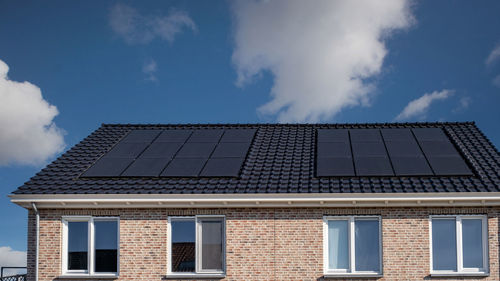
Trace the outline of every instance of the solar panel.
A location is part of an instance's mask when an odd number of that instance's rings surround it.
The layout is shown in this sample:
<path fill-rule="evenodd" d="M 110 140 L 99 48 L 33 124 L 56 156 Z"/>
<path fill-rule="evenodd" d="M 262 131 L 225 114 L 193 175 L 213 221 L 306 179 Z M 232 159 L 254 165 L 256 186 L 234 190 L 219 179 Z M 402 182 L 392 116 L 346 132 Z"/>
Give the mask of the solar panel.
<path fill-rule="evenodd" d="M 327 176 L 355 176 L 352 158 L 346 157 L 341 158 L 340 156 L 335 158 L 321 158 L 317 159 L 317 168 L 316 172 L 318 177 Z"/>
<path fill-rule="evenodd" d="M 220 139 L 224 131 L 219 129 L 205 129 L 201 130 L 195 130 L 192 134 L 187 141 L 188 143 L 193 142 L 210 142 L 215 143 L 219 142 Z"/>
<path fill-rule="evenodd" d="M 169 158 L 139 158 L 132 163 L 122 174 L 122 176 L 129 176 L 133 177 L 144 176 L 148 176 L 155 177 L 159 176 L 160 172 L 163 170 L 170 160 Z"/>
<path fill-rule="evenodd" d="M 250 143 L 252 140 L 255 134 L 256 130 L 254 129 L 225 129 L 224 133 L 220 142 L 233 142 L 231 143 L 237 142 Z"/>
<path fill-rule="evenodd" d="M 353 129 L 349 130 L 351 142 L 382 142 L 381 134 L 379 129 Z"/>
<path fill-rule="evenodd" d="M 132 163 L 133 159 L 127 158 L 101 158 L 88 169 L 82 176 L 89 177 L 114 177 L 118 176 Z"/>
<path fill-rule="evenodd" d="M 421 140 L 420 145 L 425 154 L 429 156 L 459 156 L 458 152 L 457 151 L 451 142 L 447 141 L 422 141 Z"/>
<path fill-rule="evenodd" d="M 155 141 L 156 142 L 165 142 L 184 143 L 192 133 L 192 130 L 164 130 L 158 137 Z"/>
<path fill-rule="evenodd" d="M 208 159 L 202 158 L 174 158 L 167 166 L 161 174 L 160 177 L 197 177 Z"/>
<path fill-rule="evenodd" d="M 420 141 L 449 141 L 448 137 L 446 135 L 441 128 L 414 128 L 412 130 L 415 135 L 416 139 Z"/>
<path fill-rule="evenodd" d="M 178 158 L 207 158 L 210 156 L 216 145 L 216 143 L 189 143 L 189 142 L 184 144 L 175 157 Z"/>
<path fill-rule="evenodd" d="M 132 130 L 125 136 L 121 142 L 137 142 L 141 143 L 142 142 L 149 143 L 153 141 L 162 131 L 160 130 Z"/>
<path fill-rule="evenodd" d="M 348 130 L 344 129 L 318 129 L 317 131 L 318 143 L 325 142 L 349 142 L 349 137 Z"/>
<path fill-rule="evenodd" d="M 318 143 L 317 154 L 319 158 L 343 157 L 351 157 L 351 154 L 352 156 L 350 144 L 347 142 L 331 142 L 325 143 L 327 142 L 323 143 Z"/>
<path fill-rule="evenodd" d="M 394 175 L 389 158 L 385 157 L 358 157 L 354 159 L 355 168 L 357 176 L 392 176 Z"/>
<path fill-rule="evenodd" d="M 352 150 L 354 157 L 361 157 L 382 156 L 387 156 L 387 152 L 383 142 L 353 142 L 352 145 Z"/>
<path fill-rule="evenodd" d="M 120 142 L 112 148 L 104 157 L 107 158 L 107 157 L 112 158 L 135 158 L 141 153 L 142 153 L 149 144 L 150 143 L 132 142 Z"/>
<path fill-rule="evenodd" d="M 384 139 L 384 141 L 414 141 L 414 137 L 410 129 L 396 128 L 394 129 L 382 129 L 380 130 Z"/>
<path fill-rule="evenodd" d="M 182 145 L 182 143 L 164 142 L 153 142 L 140 156 L 140 158 L 172 158 Z"/>
<path fill-rule="evenodd" d="M 201 176 L 211 177 L 212 176 L 234 177 L 238 176 L 239 172 L 244 161 L 244 158 L 213 158 L 209 159 L 200 175 Z"/>
<path fill-rule="evenodd" d="M 472 175 L 472 173 L 463 159 L 459 156 L 428 156 L 427 158 L 430 164 L 436 175 L 446 176 L 459 175 Z"/>
<path fill-rule="evenodd" d="M 423 158 L 423 154 L 419 146 L 416 142 L 415 140 L 407 141 L 386 141 L 385 144 L 387 148 L 388 152 L 391 157 L 392 160 L 393 157 L 414 156 L 422 156 Z"/>
<path fill-rule="evenodd" d="M 423 156 L 419 157 L 391 157 L 391 160 L 396 176 L 432 176 L 433 173 L 428 164 L 425 158 Z"/>
<path fill-rule="evenodd" d="M 229 143 L 219 143 L 216 148 L 212 156 L 210 156 L 214 158 L 225 157 L 245 157 L 247 153 L 250 146 L 250 143 L 231 143 L 227 142 Z"/>

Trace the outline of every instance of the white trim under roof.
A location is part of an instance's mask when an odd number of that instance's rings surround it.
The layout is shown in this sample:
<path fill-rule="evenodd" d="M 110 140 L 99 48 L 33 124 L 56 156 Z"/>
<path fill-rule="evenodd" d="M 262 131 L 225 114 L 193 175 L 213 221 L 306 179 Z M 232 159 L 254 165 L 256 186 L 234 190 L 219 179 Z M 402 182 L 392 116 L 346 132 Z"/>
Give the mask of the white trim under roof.
<path fill-rule="evenodd" d="M 500 206 L 500 192 L 451 192 L 449 193 L 341 193 L 287 194 L 13 194 L 9 195 L 11 201 L 27 209 L 31 208 L 32 203 L 36 203 L 38 209 L 51 208 L 69 209 L 74 208 L 104 208 L 108 209 L 117 208 L 230 208 L 251 207 L 255 208 L 298 207 L 438 207 L 461 206 L 471 207 L 492 206 Z"/>

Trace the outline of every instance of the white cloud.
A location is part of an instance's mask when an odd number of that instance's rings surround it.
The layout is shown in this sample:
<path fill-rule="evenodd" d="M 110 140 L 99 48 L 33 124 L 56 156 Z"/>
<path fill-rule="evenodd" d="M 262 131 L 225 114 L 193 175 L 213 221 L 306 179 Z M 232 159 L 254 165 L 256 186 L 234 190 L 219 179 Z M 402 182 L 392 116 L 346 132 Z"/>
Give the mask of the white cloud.
<path fill-rule="evenodd" d="M 500 42 L 491 52 L 487 59 L 486 58 L 486 62 L 485 60 L 486 65 L 491 65 L 499 59 L 500 59 Z"/>
<path fill-rule="evenodd" d="M 500 88 L 500 75 L 497 75 L 492 81 L 493 85 L 494 85 Z"/>
<path fill-rule="evenodd" d="M 435 91 L 431 93 L 426 93 L 422 96 L 414 100 L 410 101 L 400 114 L 394 120 L 404 120 L 417 117 L 421 118 L 425 117 L 425 115 L 431 105 L 434 101 L 447 99 L 449 97 L 453 95 L 454 91 L 445 89 L 441 91 Z M 468 103 L 468 100 L 463 102 Z"/>
<path fill-rule="evenodd" d="M 411 2 L 404 0 L 369 1 L 333 1 L 325 0 L 312 2 L 297 0 L 283 0 L 279 1 L 241 1 L 233 2 L 232 9 L 235 21 L 235 47 L 232 58 L 237 71 L 237 85 L 242 86 L 269 70 L 274 77 L 274 83 L 270 94 L 272 99 L 258 109 L 259 113 L 266 115 L 277 115 L 279 122 L 314 122 L 331 118 L 345 107 L 369 104 L 369 100 L 374 89 L 374 85 L 366 81 L 381 72 L 383 61 L 388 51 L 383 43 L 393 31 L 411 26 L 413 19 L 411 12 Z"/>
<path fill-rule="evenodd" d="M 40 88 L 28 82 L 18 82 L 10 80 L 7 76 L 9 68 L 4 62 L 0 60 L 0 154 L 0 165 L 7 165 L 11 163 L 35 165 L 41 165 L 49 158 L 62 151 L 65 146 L 63 135 L 63 131 L 57 127 L 53 120 L 58 114 L 57 108 L 43 99 Z"/>
<path fill-rule="evenodd" d="M 27 257 L 26 252 L 22 251 L 16 251 L 9 247 L 1 246 L 0 247 L 0 267 L 10 266 L 11 267 L 25 267 L 27 262 L 26 257 Z M 26 270 L 11 270 L 5 270 L 7 271 L 3 273 L 7 275 L 12 275 L 26 272 Z"/>
<path fill-rule="evenodd" d="M 116 4 L 111 9 L 109 17 L 109 22 L 112 30 L 124 39 L 128 44 L 147 44 L 157 37 L 172 43 L 177 35 L 185 28 L 190 29 L 196 32 L 197 28 L 194 22 L 185 11 L 171 9 L 166 16 L 141 15 L 136 9 L 124 4 Z"/>
<path fill-rule="evenodd" d="M 461 97 L 459 100 L 458 106 L 454 109 L 453 110 L 454 113 L 461 112 L 467 109 L 470 105 L 472 101 L 472 100 L 470 97 L 466 96 L 465 97 Z"/>
<path fill-rule="evenodd" d="M 157 65 L 155 60 L 151 59 L 145 62 L 144 62 L 142 70 L 145 75 L 147 76 L 146 79 L 147 80 L 154 82 L 157 81 L 157 78 L 155 74 L 157 70 Z"/>

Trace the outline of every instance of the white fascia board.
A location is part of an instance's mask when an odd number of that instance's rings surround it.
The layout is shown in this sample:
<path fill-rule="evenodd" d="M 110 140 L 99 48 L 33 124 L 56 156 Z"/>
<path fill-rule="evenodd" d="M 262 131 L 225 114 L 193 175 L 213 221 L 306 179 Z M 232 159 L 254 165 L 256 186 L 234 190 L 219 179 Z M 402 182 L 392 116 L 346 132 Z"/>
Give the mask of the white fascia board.
<path fill-rule="evenodd" d="M 464 192 L 460 193 L 345 193 L 283 194 L 49 194 L 30 194 L 10 195 L 11 201 L 27 209 L 31 208 L 31 203 L 36 203 L 38 208 L 153 208 L 228 208 L 251 207 L 255 208 L 276 207 L 400 207 L 424 207 L 432 206 L 436 207 L 459 206 L 500 206 L 500 192 Z"/>

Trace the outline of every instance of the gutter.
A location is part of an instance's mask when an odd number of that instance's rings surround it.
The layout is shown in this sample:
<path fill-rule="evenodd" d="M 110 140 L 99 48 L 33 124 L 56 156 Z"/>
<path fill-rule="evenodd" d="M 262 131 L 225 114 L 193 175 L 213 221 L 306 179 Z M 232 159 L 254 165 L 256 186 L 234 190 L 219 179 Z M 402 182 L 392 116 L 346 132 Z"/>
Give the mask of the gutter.
<path fill-rule="evenodd" d="M 473 207 L 500 206 L 500 192 L 458 192 L 450 193 L 443 192 L 439 193 L 337 193 L 293 194 L 14 194 L 10 195 L 11 201 L 25 208 L 29 208 L 32 203 L 36 203 L 39 209 L 47 208 L 64 209 L 89 208 L 93 209 L 136 208 L 260 208 L 337 207 L 347 208 L 352 207 L 456 207 Z"/>
<path fill-rule="evenodd" d="M 35 281 L 38 281 L 38 277 L 39 255 L 39 221 L 40 215 L 39 217 L 39 212 L 35 203 L 33 201 L 32 203 L 32 207 L 36 214 L 36 251 L 35 255 L 36 259 L 35 264 Z"/>

